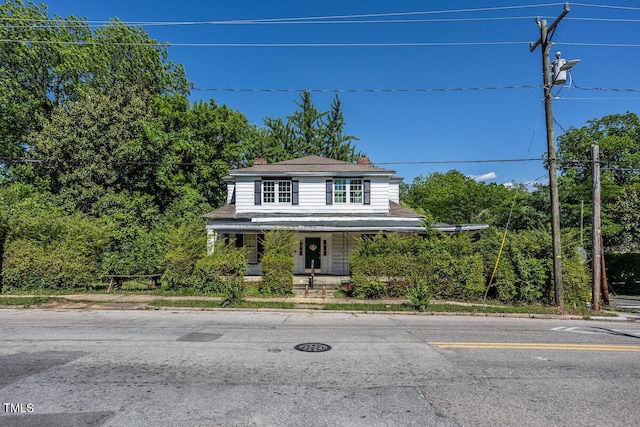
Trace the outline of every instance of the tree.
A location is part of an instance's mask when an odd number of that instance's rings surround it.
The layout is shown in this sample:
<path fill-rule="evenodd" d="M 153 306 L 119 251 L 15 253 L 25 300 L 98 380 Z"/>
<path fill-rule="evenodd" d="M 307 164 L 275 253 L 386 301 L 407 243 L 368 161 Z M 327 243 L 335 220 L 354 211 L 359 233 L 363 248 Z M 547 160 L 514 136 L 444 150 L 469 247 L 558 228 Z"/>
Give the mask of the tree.
<path fill-rule="evenodd" d="M 77 101 L 67 106 L 56 107 L 40 132 L 31 134 L 29 141 L 31 155 L 42 162 L 32 170 L 34 174 L 48 184 L 48 190 L 61 196 L 71 206 L 86 213 L 91 213 L 100 199 L 108 194 L 123 193 L 130 195 L 137 193 L 148 193 L 146 187 L 150 167 L 144 164 L 149 150 L 142 143 L 140 136 L 145 124 L 151 121 L 148 96 L 140 95 L 131 88 L 122 88 L 105 94 L 89 89 L 83 91 Z"/>
<path fill-rule="evenodd" d="M 263 120 L 268 130 L 256 147 L 256 154 L 260 157 L 264 157 L 271 161 L 280 161 L 310 155 L 317 155 L 344 161 L 353 162 L 363 155 L 356 152 L 352 144 L 357 138 L 344 134 L 345 121 L 341 108 L 341 101 L 336 94 L 329 111 L 321 112 L 313 105 L 310 91 L 303 91 L 300 95 L 300 101 L 295 101 L 296 105 L 300 108 L 287 118 L 286 122 L 280 118 L 271 118 L 267 117 Z"/>
<path fill-rule="evenodd" d="M 133 88 L 139 94 L 144 93 L 150 96 L 174 92 L 186 94 L 190 88 L 183 68 L 167 60 L 167 47 L 159 45 L 141 28 L 125 25 L 114 19 L 110 24 L 92 31 L 87 21 L 72 16 L 64 18 L 57 16 L 49 17 L 47 7 L 30 1 L 24 4 L 19 0 L 7 0 L 0 8 L 0 110 L 0 156 L 5 158 L 0 164 L 5 175 L 11 159 L 23 156 L 29 149 L 28 135 L 39 130 L 57 107 L 70 105 L 80 99 L 89 87 L 102 94 Z"/>
<path fill-rule="evenodd" d="M 452 170 L 445 173 L 434 173 L 426 177 L 421 176 L 416 178 L 411 185 L 403 188 L 402 195 L 402 201 L 412 208 L 424 213 L 437 222 L 457 223 L 484 222 L 494 225 L 505 225 L 508 218 L 512 202 L 515 196 L 520 200 L 526 197 L 524 189 L 518 186 L 508 187 L 503 185 L 479 183 L 456 170 Z M 519 218 L 527 213 L 519 204 L 519 209 L 515 211 L 515 217 L 521 222 L 527 222 L 526 218 Z"/>
<path fill-rule="evenodd" d="M 624 226 L 616 212 L 616 204 L 627 187 L 640 184 L 640 120 L 635 113 L 609 115 L 588 121 L 586 126 L 579 128 L 571 128 L 558 138 L 558 158 L 562 174 L 559 180 L 563 225 L 575 227 L 579 224 L 580 201 L 591 201 L 591 178 L 590 145 L 598 145 L 600 150 L 602 194 L 602 213 L 603 235 L 606 246 L 620 244 L 620 237 L 615 237 Z M 590 215 L 590 207 L 588 202 L 586 215 Z"/>
<path fill-rule="evenodd" d="M 62 18 L 55 16 L 49 19 L 46 5 L 36 5 L 31 2 L 24 4 L 19 0 L 7 0 L 0 7 L 0 79 L 0 155 L 11 158 L 21 156 L 25 148 L 24 138 L 31 132 L 38 129 L 40 116 L 47 116 L 55 105 L 72 96 L 77 84 L 89 76 L 82 71 L 87 58 L 86 53 L 78 43 L 91 38 L 91 31 L 88 25 L 74 17 Z"/>

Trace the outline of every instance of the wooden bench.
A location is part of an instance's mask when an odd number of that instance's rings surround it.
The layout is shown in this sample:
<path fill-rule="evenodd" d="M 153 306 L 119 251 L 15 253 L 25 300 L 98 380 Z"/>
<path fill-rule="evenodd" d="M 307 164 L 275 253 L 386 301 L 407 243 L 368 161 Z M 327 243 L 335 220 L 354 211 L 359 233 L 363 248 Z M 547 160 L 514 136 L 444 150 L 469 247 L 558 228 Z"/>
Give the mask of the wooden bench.
<path fill-rule="evenodd" d="M 122 283 L 127 280 L 138 279 L 149 279 L 148 289 L 152 289 L 156 288 L 160 286 L 159 281 L 162 275 L 160 274 L 148 274 L 146 275 L 109 275 L 105 276 L 109 279 L 109 283 L 107 292 L 111 292 L 112 289 L 119 287 L 121 287 Z"/>

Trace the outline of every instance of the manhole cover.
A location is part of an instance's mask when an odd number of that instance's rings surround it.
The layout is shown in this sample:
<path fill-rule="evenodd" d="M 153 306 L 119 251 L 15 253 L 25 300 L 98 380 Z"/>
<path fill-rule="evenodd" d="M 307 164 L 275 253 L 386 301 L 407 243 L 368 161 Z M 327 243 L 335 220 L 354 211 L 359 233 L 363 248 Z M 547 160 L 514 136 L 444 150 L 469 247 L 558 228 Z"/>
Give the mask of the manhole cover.
<path fill-rule="evenodd" d="M 299 344 L 294 347 L 296 350 L 304 352 L 324 352 L 332 349 L 331 345 L 320 343 L 302 343 L 304 344 Z"/>

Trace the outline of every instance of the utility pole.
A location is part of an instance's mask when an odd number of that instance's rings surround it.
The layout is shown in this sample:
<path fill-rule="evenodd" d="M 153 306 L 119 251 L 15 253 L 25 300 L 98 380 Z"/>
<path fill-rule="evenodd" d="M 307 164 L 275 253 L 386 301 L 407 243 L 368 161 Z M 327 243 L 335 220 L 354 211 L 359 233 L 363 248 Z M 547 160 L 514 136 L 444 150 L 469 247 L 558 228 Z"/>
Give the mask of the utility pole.
<path fill-rule="evenodd" d="M 602 265 L 601 214 L 601 188 L 600 171 L 599 148 L 597 145 L 591 145 L 591 151 L 592 173 L 592 205 L 593 209 L 592 224 L 593 230 L 592 235 L 593 239 L 592 248 L 592 306 L 593 310 L 599 311 L 601 307 L 600 304 L 600 298 L 602 275 Z"/>
<path fill-rule="evenodd" d="M 542 58 L 544 98 L 546 122 L 547 148 L 551 210 L 552 245 L 553 267 L 553 280 L 555 292 L 555 300 L 558 307 L 563 308 L 564 302 L 563 291 L 560 228 L 560 219 L 558 185 L 557 178 L 557 160 L 555 146 L 554 124 L 552 104 L 552 92 L 553 82 L 551 76 L 551 66 L 549 55 L 551 44 L 551 39 L 557 25 L 569 11 L 569 4 L 565 3 L 563 11 L 548 28 L 545 20 L 536 19 L 540 29 L 540 39 L 530 45 L 530 52 L 534 51 L 539 44 L 541 46 Z"/>

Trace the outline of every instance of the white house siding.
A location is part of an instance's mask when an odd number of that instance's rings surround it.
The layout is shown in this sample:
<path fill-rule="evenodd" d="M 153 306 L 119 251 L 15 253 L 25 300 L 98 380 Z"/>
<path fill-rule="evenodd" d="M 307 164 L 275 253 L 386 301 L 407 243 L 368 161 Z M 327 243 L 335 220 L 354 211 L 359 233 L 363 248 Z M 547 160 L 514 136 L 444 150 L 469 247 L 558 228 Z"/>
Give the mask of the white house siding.
<path fill-rule="evenodd" d="M 399 204 L 400 202 L 400 184 L 403 180 L 399 178 L 392 178 L 389 184 L 389 200 Z"/>
<path fill-rule="evenodd" d="M 240 214 L 255 213 L 259 212 L 264 214 L 273 213 L 285 214 L 287 213 L 320 215 L 325 214 L 374 213 L 379 214 L 387 213 L 389 208 L 389 188 L 388 177 L 363 177 L 371 181 L 370 204 L 338 204 L 326 205 L 326 177 L 304 177 L 296 178 L 299 182 L 299 205 L 281 204 L 263 204 L 256 206 L 254 202 L 254 184 L 255 178 L 238 177 L 236 183 L 236 213 Z"/>
<path fill-rule="evenodd" d="M 350 274 L 349 265 L 348 263 L 349 257 L 358 247 L 358 241 L 362 235 L 361 233 L 348 233 L 333 233 L 332 240 L 331 255 L 332 253 L 332 270 L 330 274 L 336 275 L 347 276 Z"/>

